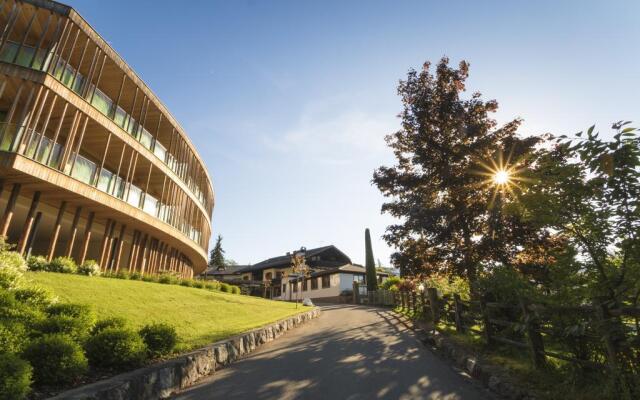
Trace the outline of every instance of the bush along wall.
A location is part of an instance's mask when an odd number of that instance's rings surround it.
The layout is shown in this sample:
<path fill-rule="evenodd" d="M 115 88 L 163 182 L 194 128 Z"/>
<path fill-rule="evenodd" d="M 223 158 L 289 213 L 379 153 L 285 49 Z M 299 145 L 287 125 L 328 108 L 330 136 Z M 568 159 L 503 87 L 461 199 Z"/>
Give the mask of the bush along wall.
<path fill-rule="evenodd" d="M 43 257 L 30 257 L 26 261 L 0 238 L 0 350 L 0 400 L 18 400 L 26 398 L 34 388 L 46 393 L 55 392 L 81 382 L 87 374 L 103 375 L 104 371 L 117 372 L 142 365 L 152 359 L 166 356 L 172 353 L 178 340 L 175 329 L 167 324 L 150 324 L 137 331 L 127 327 L 127 322 L 120 317 L 97 320 L 95 313 L 90 306 L 58 302 L 52 291 L 27 281 L 23 273 L 29 269 L 36 271 L 56 271 L 64 273 L 79 273 L 91 276 L 100 274 L 97 263 L 89 261 L 78 267 L 70 258 L 58 258 L 49 263 Z"/>
<path fill-rule="evenodd" d="M 42 271 L 62 273 L 75 273 L 90 276 L 101 276 L 107 278 L 126 279 L 165 284 L 179 285 L 183 286 L 235 294 L 241 294 L 241 289 L 237 286 L 215 281 L 203 281 L 192 279 L 183 279 L 172 273 L 167 271 L 158 275 L 144 275 L 137 271 L 131 272 L 124 270 L 116 272 L 110 272 L 102 273 L 99 264 L 94 260 L 86 260 L 82 265 L 77 265 L 73 259 L 68 257 L 58 257 L 49 262 L 42 256 L 29 256 L 26 261 L 27 270 L 35 272 Z"/>

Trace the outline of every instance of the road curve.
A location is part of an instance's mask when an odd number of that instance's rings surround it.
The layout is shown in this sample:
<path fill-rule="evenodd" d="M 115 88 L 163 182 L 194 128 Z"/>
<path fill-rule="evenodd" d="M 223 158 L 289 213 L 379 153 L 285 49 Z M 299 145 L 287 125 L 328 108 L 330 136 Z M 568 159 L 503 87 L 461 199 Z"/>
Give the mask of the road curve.
<path fill-rule="evenodd" d="M 345 305 L 339 306 L 325 306 L 321 317 L 287 333 L 279 339 L 264 345 L 249 356 L 216 373 L 198 384 L 178 394 L 173 398 L 182 400 L 237 399 L 285 400 L 290 399 L 333 400 L 379 399 L 488 400 L 493 398 L 476 383 L 461 375 L 419 343 L 412 331 L 395 324 L 389 310 Z"/>

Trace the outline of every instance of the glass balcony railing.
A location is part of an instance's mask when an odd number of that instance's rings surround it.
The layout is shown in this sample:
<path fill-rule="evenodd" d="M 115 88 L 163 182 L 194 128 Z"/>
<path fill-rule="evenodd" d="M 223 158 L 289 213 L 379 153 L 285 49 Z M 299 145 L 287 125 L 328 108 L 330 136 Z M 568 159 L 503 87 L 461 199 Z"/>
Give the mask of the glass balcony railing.
<path fill-rule="evenodd" d="M 203 207 L 207 207 L 204 193 L 190 177 L 182 177 L 186 163 L 178 163 L 162 144 L 158 141 L 130 115 L 120 107 L 115 105 L 112 99 L 90 82 L 86 82 L 86 78 L 62 58 L 58 58 L 52 74 L 58 80 L 80 96 L 84 96 L 89 103 L 104 115 L 111 119 L 119 126 L 142 144 L 164 163 L 185 183 L 187 187 Z M 45 49 L 37 49 L 27 45 L 21 46 L 17 43 L 8 40 L 0 52 L 0 61 L 17 64 L 24 67 L 47 71 L 54 53 L 47 54 Z"/>
<path fill-rule="evenodd" d="M 127 184 L 121 177 L 105 168 L 100 169 L 97 163 L 82 155 L 72 152 L 64 168 L 60 166 L 61 158 L 66 147 L 31 129 L 27 131 L 25 127 L 14 124 L 0 123 L 0 151 L 17 153 L 18 143 L 24 138 L 26 142 L 24 156 L 54 169 L 84 183 L 95 187 L 99 190 L 119 199 L 173 226 L 183 232 L 188 237 L 200 245 L 201 232 L 196 228 L 182 221 L 174 222 L 175 207 L 161 202 L 157 198 L 131 183 Z"/>

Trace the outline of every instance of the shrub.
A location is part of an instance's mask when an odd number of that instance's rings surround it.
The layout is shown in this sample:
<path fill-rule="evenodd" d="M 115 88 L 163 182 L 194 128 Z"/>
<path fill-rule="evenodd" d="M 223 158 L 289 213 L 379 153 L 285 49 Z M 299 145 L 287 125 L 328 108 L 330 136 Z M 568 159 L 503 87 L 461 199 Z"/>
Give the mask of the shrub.
<path fill-rule="evenodd" d="M 135 271 L 129 275 L 129 279 L 132 280 L 141 280 L 142 278 L 142 274 L 141 276 L 140 272 Z"/>
<path fill-rule="evenodd" d="M 42 256 L 29 256 L 26 261 L 28 269 L 31 271 L 44 271 L 46 270 L 49 263 L 46 257 Z"/>
<path fill-rule="evenodd" d="M 72 258 L 68 257 L 61 257 L 54 258 L 48 265 L 47 270 L 52 272 L 67 273 L 77 273 L 77 266 L 75 262 Z"/>
<path fill-rule="evenodd" d="M 129 274 L 127 270 L 120 270 L 114 275 L 113 276 L 114 278 L 119 279 L 129 279 Z"/>
<path fill-rule="evenodd" d="M 236 294 L 241 294 L 241 290 L 240 287 L 233 285 L 231 287 L 231 293 Z"/>
<path fill-rule="evenodd" d="M 98 276 L 101 274 L 101 270 L 99 264 L 94 260 L 87 260 L 79 266 L 77 272 L 80 274 L 90 276 Z"/>
<path fill-rule="evenodd" d="M 39 327 L 40 332 L 45 334 L 50 333 L 65 333 L 77 339 L 83 340 L 89 333 L 96 323 L 96 314 L 89 306 L 85 305 L 68 303 L 66 304 L 58 304 L 51 306 L 47 309 L 48 318 L 40 322 Z"/>
<path fill-rule="evenodd" d="M 220 283 L 216 281 L 212 281 L 204 284 L 204 287 L 209 290 L 220 290 Z"/>
<path fill-rule="evenodd" d="M 159 275 L 158 280 L 159 283 L 164 284 L 172 284 L 176 283 L 177 278 L 172 275 L 173 274 L 166 273 L 162 273 L 164 274 Z"/>
<path fill-rule="evenodd" d="M 36 307 L 40 308 L 44 308 L 50 306 L 56 301 L 56 297 L 51 289 L 40 286 L 32 285 L 33 286 L 18 289 L 13 292 L 17 301 Z"/>
<path fill-rule="evenodd" d="M 193 282 L 192 281 L 187 279 L 182 279 L 184 280 L 180 280 L 179 284 L 182 286 L 188 287 L 192 287 L 193 286 Z"/>
<path fill-rule="evenodd" d="M 137 332 L 124 328 L 111 327 L 105 329 L 88 339 L 85 345 L 86 353 L 91 365 L 99 367 L 116 368 L 138 366 L 144 362 L 147 350 L 144 342 Z"/>
<path fill-rule="evenodd" d="M 393 290 L 394 287 L 396 290 L 401 281 L 399 277 L 393 276 L 392 276 L 388 278 L 382 283 L 382 289 L 389 290 Z"/>
<path fill-rule="evenodd" d="M 158 278 L 157 275 L 145 275 L 142 277 L 142 281 L 149 282 L 153 282 L 157 283 L 158 282 Z"/>
<path fill-rule="evenodd" d="M 226 283 L 222 282 L 221 284 L 220 282 L 220 291 L 227 293 L 230 293 L 232 290 L 230 285 Z"/>
<path fill-rule="evenodd" d="M 193 287 L 201 289 L 204 288 L 204 283 L 200 281 L 194 280 L 193 283 Z"/>
<path fill-rule="evenodd" d="M 6 251 L 2 250 L 0 253 L 0 288 L 9 289 L 15 289 L 23 283 L 23 275 L 27 268 L 26 263 L 20 254 L 12 251 Z"/>
<path fill-rule="evenodd" d="M 24 351 L 24 357 L 32 364 L 34 371 L 34 377 L 37 384 L 64 384 L 72 382 L 78 378 L 86 372 L 88 368 L 87 361 L 80 346 L 69 336 L 62 334 L 45 335 L 31 342 Z"/>
<path fill-rule="evenodd" d="M 126 325 L 126 320 L 121 317 L 110 317 L 97 321 L 93 328 L 91 332 L 92 335 L 95 335 L 100 332 L 108 328 L 124 328 Z"/>
<path fill-rule="evenodd" d="M 24 348 L 29 340 L 27 330 L 24 324 L 17 321 L 2 321 L 0 324 L 0 348 L 2 352 L 13 353 L 20 353 Z"/>
<path fill-rule="evenodd" d="M 26 397 L 30 390 L 32 375 L 32 369 L 31 365 L 14 354 L 6 353 L 0 353 L 0 400 L 20 400 Z"/>
<path fill-rule="evenodd" d="M 22 323 L 28 326 L 40 321 L 44 316 L 43 312 L 39 309 L 28 304 L 17 301 L 14 295 L 14 292 L 0 290 L 0 324 L 9 323 L 9 321 L 13 321 Z"/>
<path fill-rule="evenodd" d="M 149 324 L 144 326 L 139 332 L 142 339 L 146 345 L 149 352 L 152 356 L 160 356 L 168 354 L 172 352 L 177 342 L 178 337 L 175 329 L 173 326 L 163 323 L 158 323 L 154 324 Z"/>

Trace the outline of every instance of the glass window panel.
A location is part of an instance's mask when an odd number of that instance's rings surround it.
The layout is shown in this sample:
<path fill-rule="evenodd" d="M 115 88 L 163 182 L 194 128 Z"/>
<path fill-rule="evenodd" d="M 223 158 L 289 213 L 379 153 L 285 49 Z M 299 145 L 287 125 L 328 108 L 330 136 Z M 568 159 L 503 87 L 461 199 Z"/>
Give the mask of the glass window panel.
<path fill-rule="evenodd" d="M 149 149 L 153 148 L 152 147 L 153 138 L 151 134 L 145 129 L 143 128 L 141 132 L 141 134 L 139 140 L 143 145 Z"/>
<path fill-rule="evenodd" d="M 108 96 L 98 89 L 96 89 L 92 101 L 91 99 L 91 104 L 103 114 L 108 116 L 112 106 L 112 101 Z"/>
<path fill-rule="evenodd" d="M 8 124 L 4 123 L 0 125 L 0 137 L 1 135 L 0 150 L 8 151 L 12 142 L 12 141 L 16 134 L 16 124 Z M 5 116 L 6 115 L 0 115 L 0 120 L 4 120 Z M 0 113 L 1 114 L 5 113 Z"/>
<path fill-rule="evenodd" d="M 62 74 L 61 81 L 64 85 L 70 87 L 72 82 L 73 77 L 75 73 L 75 70 L 69 65 L 67 65 L 64 69 L 64 73 Z"/>
<path fill-rule="evenodd" d="M 150 195 L 147 193 L 144 198 L 144 201 L 143 210 L 148 213 L 155 216 L 157 214 L 158 200 L 154 197 Z"/>
<path fill-rule="evenodd" d="M 130 185 L 128 199 L 127 197 L 127 202 L 132 205 L 139 208 L 140 204 L 141 196 L 142 192 L 139 188 L 134 185 Z"/>
<path fill-rule="evenodd" d="M 55 168 L 57 167 L 59 158 L 61 155 L 63 147 L 59 143 L 55 143 L 51 154 L 49 163 L 48 165 Z"/>
<path fill-rule="evenodd" d="M 120 107 L 118 106 L 116 109 L 114 117 L 114 121 L 118 126 L 123 127 L 126 120 L 126 116 L 127 116 L 126 112 Z"/>
<path fill-rule="evenodd" d="M 91 184 L 91 180 L 95 173 L 96 169 L 96 164 L 82 156 L 78 155 L 72 170 L 71 176 L 79 180 L 88 184 Z"/>
<path fill-rule="evenodd" d="M 163 161 L 165 161 L 166 155 L 166 149 L 160 142 L 156 141 L 154 149 L 154 153 L 157 157 Z"/>
<path fill-rule="evenodd" d="M 12 42 L 6 42 L 4 47 L 0 53 L 0 61 L 11 63 L 13 60 L 17 51 L 18 45 Z"/>
<path fill-rule="evenodd" d="M 100 190 L 108 193 L 112 186 L 112 182 L 114 178 L 114 174 L 108 170 L 103 168 L 100 173 L 98 180 L 97 188 Z"/>
<path fill-rule="evenodd" d="M 35 49 L 33 47 L 23 46 L 20 50 L 20 52 L 16 60 L 16 64 L 26 67 L 28 67 L 35 53 Z"/>

